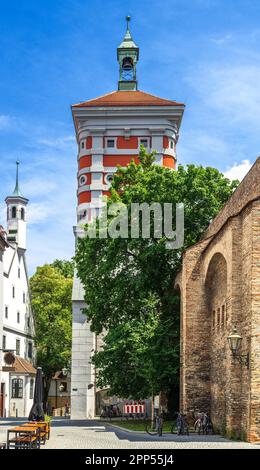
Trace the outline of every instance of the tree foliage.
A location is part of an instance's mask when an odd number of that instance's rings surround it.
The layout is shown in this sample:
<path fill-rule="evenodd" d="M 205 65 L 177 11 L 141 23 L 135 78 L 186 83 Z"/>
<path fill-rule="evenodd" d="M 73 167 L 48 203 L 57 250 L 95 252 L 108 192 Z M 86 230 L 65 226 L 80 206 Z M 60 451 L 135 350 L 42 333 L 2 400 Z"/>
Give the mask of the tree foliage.
<path fill-rule="evenodd" d="M 167 390 L 177 381 L 179 336 L 179 312 L 176 306 L 177 300 L 174 290 L 174 280 L 181 265 L 181 255 L 186 248 L 196 242 L 231 194 L 236 186 L 237 182 L 231 182 L 214 168 L 191 165 L 185 167 L 180 165 L 176 171 L 153 164 L 154 154 L 147 154 L 143 147 L 140 153 L 140 164 L 131 163 L 125 168 L 119 167 L 112 184 L 108 207 L 115 202 L 121 202 L 129 208 L 132 203 L 173 203 L 184 203 L 185 217 L 184 245 L 179 249 L 166 249 L 165 238 L 158 239 L 153 236 L 153 217 L 151 217 L 151 236 L 147 238 L 91 238 L 85 237 L 79 240 L 75 259 L 78 273 L 85 290 L 86 312 L 93 331 L 100 333 L 104 328 L 109 330 L 105 340 L 104 348 L 93 357 L 98 370 L 98 380 L 100 385 L 110 385 L 111 392 L 122 396 L 142 394 L 151 388 Z"/>
<path fill-rule="evenodd" d="M 45 265 L 37 268 L 36 273 L 31 277 L 30 282 L 32 310 L 34 314 L 36 331 L 35 340 L 37 351 L 37 364 L 42 367 L 45 381 L 45 403 L 47 399 L 51 379 L 55 372 L 69 365 L 71 353 L 71 325 L 72 321 L 71 312 L 72 279 L 63 275 L 60 268 L 49 265 Z"/>

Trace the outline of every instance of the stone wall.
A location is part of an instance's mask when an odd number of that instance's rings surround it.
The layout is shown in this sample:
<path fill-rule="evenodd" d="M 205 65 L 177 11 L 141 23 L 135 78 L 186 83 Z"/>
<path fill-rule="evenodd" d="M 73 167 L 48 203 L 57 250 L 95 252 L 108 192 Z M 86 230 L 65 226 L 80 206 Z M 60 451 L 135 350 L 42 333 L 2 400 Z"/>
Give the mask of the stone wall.
<path fill-rule="evenodd" d="M 176 281 L 181 291 L 181 408 L 191 413 L 195 411 L 210 411 L 215 429 L 231 437 L 237 437 L 251 441 L 260 440 L 260 184 L 260 158 L 206 232 L 200 242 L 187 250 L 183 258 L 183 268 Z M 242 344 L 239 353 L 243 356 L 250 352 L 250 368 L 233 359 L 227 339 L 235 322 L 242 339 Z"/>

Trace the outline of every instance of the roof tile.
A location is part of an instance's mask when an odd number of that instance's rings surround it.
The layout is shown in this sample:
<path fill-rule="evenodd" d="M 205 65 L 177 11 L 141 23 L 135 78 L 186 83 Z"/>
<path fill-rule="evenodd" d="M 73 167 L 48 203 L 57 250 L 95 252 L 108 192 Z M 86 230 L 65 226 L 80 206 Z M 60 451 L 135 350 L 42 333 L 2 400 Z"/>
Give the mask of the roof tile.
<path fill-rule="evenodd" d="M 86 101 L 73 105 L 73 107 L 103 107 L 126 106 L 184 106 L 184 104 L 178 102 L 165 99 L 146 93 L 142 91 L 115 91 L 110 93 L 94 99 Z"/>

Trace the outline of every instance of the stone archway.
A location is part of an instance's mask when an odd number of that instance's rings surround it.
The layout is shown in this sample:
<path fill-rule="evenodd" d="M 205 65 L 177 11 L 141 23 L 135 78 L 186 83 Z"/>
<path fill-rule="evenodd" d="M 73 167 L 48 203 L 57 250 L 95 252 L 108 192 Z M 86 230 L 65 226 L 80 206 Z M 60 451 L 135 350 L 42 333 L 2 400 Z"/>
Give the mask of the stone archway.
<path fill-rule="evenodd" d="M 217 252 L 212 257 L 208 265 L 205 281 L 205 291 L 206 305 L 210 322 L 210 330 L 209 334 L 210 342 L 210 394 L 211 414 L 215 427 L 220 431 L 226 430 L 226 406 L 227 400 L 226 387 L 227 381 L 226 348 L 227 326 L 228 319 L 227 300 L 227 263 L 225 258 L 222 253 Z"/>

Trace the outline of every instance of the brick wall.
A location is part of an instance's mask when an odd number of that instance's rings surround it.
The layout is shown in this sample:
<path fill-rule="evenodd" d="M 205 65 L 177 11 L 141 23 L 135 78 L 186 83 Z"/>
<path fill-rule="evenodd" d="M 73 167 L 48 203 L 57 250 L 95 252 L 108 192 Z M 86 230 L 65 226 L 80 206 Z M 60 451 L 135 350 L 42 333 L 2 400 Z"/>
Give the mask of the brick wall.
<path fill-rule="evenodd" d="M 206 232 L 199 243 L 188 249 L 184 254 L 182 271 L 175 280 L 181 291 L 181 408 L 191 413 L 195 410 L 206 410 L 210 411 L 214 426 L 219 431 L 231 437 L 236 437 L 252 441 L 260 440 L 260 187 L 260 158 L 255 165 Z M 231 331 L 233 323 L 236 323 L 238 331 L 242 338 L 240 354 L 245 355 L 250 352 L 250 369 L 232 358 L 227 339 Z"/>

